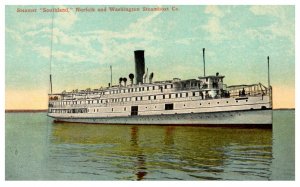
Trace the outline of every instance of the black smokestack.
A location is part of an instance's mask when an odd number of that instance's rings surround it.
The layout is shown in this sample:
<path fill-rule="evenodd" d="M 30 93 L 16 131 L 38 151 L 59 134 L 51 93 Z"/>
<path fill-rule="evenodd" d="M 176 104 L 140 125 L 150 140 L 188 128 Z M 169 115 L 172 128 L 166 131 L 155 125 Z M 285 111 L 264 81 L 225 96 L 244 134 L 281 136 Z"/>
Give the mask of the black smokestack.
<path fill-rule="evenodd" d="M 135 58 L 135 68 L 136 80 L 136 84 L 143 83 L 143 76 L 145 72 L 145 63 L 144 54 L 144 50 L 136 50 L 135 52 L 134 50 Z"/>

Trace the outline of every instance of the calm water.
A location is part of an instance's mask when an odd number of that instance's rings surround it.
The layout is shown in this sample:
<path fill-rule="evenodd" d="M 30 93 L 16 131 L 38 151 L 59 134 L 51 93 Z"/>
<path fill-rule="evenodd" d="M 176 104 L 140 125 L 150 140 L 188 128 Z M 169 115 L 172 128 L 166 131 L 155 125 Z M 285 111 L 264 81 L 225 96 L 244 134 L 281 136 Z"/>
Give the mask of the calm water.
<path fill-rule="evenodd" d="M 5 156 L 5 170 L 6 180 L 295 180 L 295 110 L 274 110 L 274 117 L 273 130 L 257 129 L 241 129 L 221 128 L 154 126 L 90 125 L 66 123 L 52 123 L 51 119 L 46 117 L 46 113 L 6 113 L 5 126 L 6 139 Z"/>

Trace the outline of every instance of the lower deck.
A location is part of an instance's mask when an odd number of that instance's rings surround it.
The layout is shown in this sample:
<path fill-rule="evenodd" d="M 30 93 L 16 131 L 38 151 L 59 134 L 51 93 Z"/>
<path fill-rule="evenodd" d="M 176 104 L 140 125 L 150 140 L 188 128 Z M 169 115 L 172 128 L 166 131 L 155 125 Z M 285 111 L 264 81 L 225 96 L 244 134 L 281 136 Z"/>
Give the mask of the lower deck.
<path fill-rule="evenodd" d="M 161 124 L 166 125 L 207 125 L 211 126 L 215 125 L 234 124 L 245 125 L 249 126 L 249 124 L 263 124 L 263 127 L 269 127 L 272 122 L 272 107 L 270 97 L 266 96 L 262 96 L 260 97 L 228 98 L 207 100 L 189 101 L 179 101 L 171 103 L 167 102 L 163 103 L 152 103 L 136 105 L 127 105 L 103 107 L 95 106 L 89 106 L 85 108 L 62 108 L 50 109 L 48 115 L 58 121 L 89 123 L 112 124 L 153 124 L 157 125 Z"/>
<path fill-rule="evenodd" d="M 224 112 L 202 113 L 197 113 L 165 115 L 134 116 L 130 117 L 119 117 L 99 118 L 95 117 L 91 118 L 66 118 L 62 117 L 56 118 L 55 122 L 56 121 L 72 122 L 83 123 L 111 124 L 121 124 L 156 125 L 188 125 L 201 126 L 214 127 L 218 126 L 225 127 L 242 127 L 253 128 L 251 127 L 260 128 L 272 128 L 272 110 L 248 110 L 246 111 L 236 111 Z"/>
<path fill-rule="evenodd" d="M 49 108 L 48 116 L 56 118 L 99 118 L 122 117 L 136 116 L 163 115 L 181 114 L 202 113 L 216 112 L 231 111 L 250 110 L 261 109 L 267 109 L 272 108 L 270 97 L 266 96 L 261 96 L 257 97 L 251 96 L 253 97 L 229 98 L 216 99 L 204 100 L 179 100 L 172 102 L 160 102 L 160 101 L 144 103 L 122 103 L 118 105 L 111 105 L 103 106 L 93 105 L 71 106 L 59 107 L 53 108 Z"/>

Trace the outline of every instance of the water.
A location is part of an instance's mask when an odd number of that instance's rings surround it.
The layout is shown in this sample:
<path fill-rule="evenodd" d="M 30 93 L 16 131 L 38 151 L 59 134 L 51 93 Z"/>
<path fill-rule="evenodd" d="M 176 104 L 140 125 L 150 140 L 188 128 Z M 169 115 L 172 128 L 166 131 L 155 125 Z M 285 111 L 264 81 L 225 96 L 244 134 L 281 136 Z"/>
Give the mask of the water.
<path fill-rule="evenodd" d="M 215 128 L 171 126 L 97 125 L 91 125 L 67 123 L 52 123 L 51 119 L 46 117 L 46 113 L 6 113 L 5 136 L 6 141 L 5 152 L 5 172 L 6 180 L 295 180 L 295 110 L 274 110 L 274 117 L 273 130 L 259 129 Z"/>

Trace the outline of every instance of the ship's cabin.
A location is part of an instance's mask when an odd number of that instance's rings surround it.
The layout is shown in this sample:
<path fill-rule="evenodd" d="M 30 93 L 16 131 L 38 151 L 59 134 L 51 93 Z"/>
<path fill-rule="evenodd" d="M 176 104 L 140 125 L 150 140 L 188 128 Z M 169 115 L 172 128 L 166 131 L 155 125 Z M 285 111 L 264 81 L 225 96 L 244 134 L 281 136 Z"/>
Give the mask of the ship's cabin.
<path fill-rule="evenodd" d="M 214 76 L 207 76 L 199 77 L 199 79 L 201 83 L 200 89 L 209 90 L 215 90 L 226 89 L 224 88 L 223 79 L 226 77 L 218 74 L 220 73 L 216 73 L 216 75 Z"/>
<path fill-rule="evenodd" d="M 229 93 L 226 90 L 226 84 L 223 83 L 223 79 L 226 77 L 218 74 L 220 73 L 216 73 L 216 75 L 212 75 L 208 76 L 198 77 L 200 81 L 200 85 L 199 89 L 203 90 L 204 94 L 205 94 L 206 98 L 210 98 L 225 97 L 229 97 Z"/>

